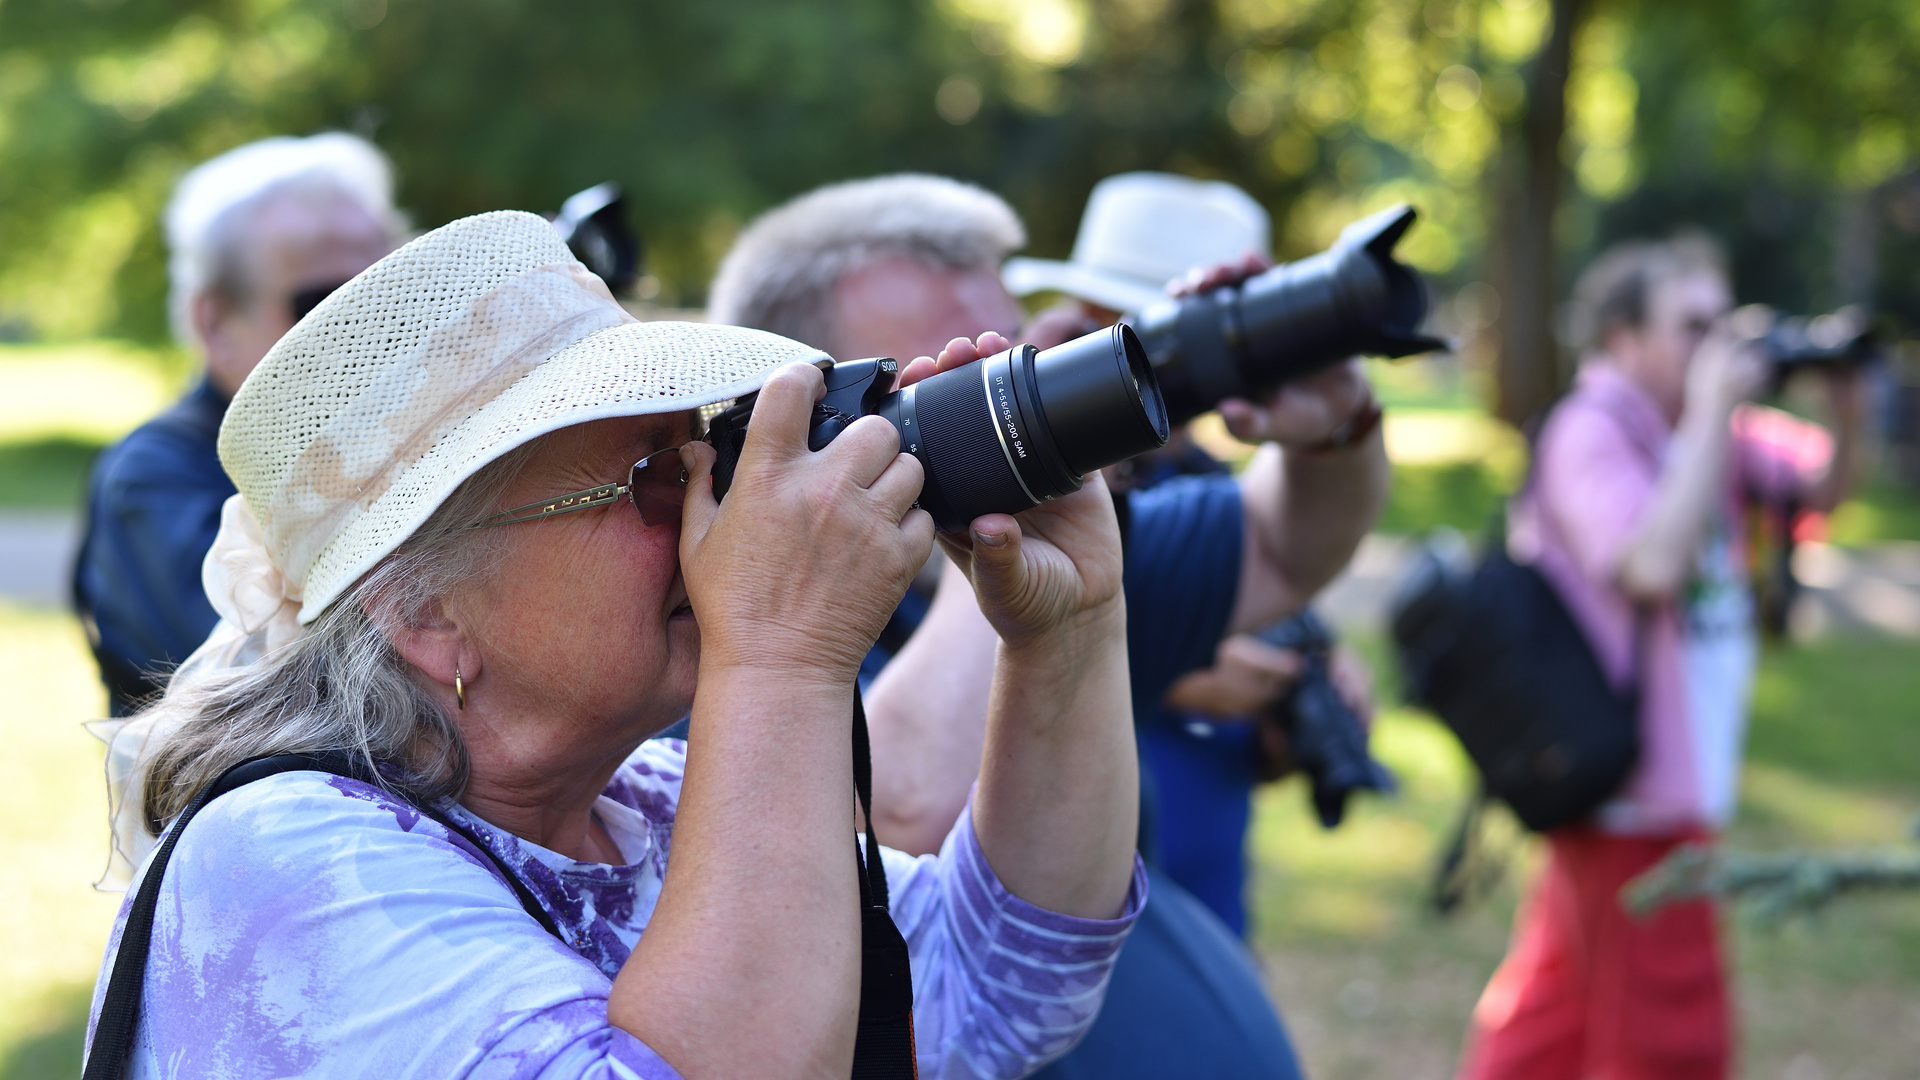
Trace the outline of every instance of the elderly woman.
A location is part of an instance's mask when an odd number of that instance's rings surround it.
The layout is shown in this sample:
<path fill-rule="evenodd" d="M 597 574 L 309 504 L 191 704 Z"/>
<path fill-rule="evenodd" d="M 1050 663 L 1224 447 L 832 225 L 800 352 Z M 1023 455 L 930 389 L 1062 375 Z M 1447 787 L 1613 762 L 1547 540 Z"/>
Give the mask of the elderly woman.
<path fill-rule="evenodd" d="M 335 293 L 278 344 L 237 395 L 220 436 L 221 458 L 238 486 L 205 574 L 224 623 L 115 747 L 138 752 L 123 820 L 172 839 L 149 936 L 123 913 L 100 980 L 107 987 L 123 937 L 151 941 L 132 1031 L 95 1030 L 89 1055 L 124 1037 L 130 1076 L 847 1076 L 853 1059 L 863 962 L 850 729 L 858 665 L 933 542 L 929 517 L 912 507 L 922 475 L 884 420 L 860 420 L 818 453 L 806 447 L 808 411 L 823 386 L 813 350 L 755 330 L 632 321 L 535 216 L 503 212 L 461 220 L 411 242 Z M 885 883 L 911 958 L 918 1066 L 924 1076 L 1022 1076 L 1071 1046 L 1096 1013 L 1110 963 L 1143 898 L 1133 847 L 1135 793 L 1117 527 L 1098 481 L 1042 510 L 980 518 L 947 549 L 967 569 L 1002 640 L 987 753 L 974 799 L 936 858 L 884 854 Z M 698 409 L 763 386 L 745 451 L 725 502 L 714 501 Z M 307 770 L 268 775 L 214 798 L 181 826 L 183 808 L 237 762 L 287 752 L 347 754 L 366 768 L 360 779 Z M 690 712 L 689 741 L 648 740 Z M 939 365 L 973 360 L 974 345 L 956 340 Z"/>

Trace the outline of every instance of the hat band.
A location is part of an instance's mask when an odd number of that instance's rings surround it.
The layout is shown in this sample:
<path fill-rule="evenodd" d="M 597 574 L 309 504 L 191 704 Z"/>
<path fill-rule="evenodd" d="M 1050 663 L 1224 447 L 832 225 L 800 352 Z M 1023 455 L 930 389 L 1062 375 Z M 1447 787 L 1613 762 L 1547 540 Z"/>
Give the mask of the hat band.
<path fill-rule="evenodd" d="M 407 360 L 391 364 L 376 383 L 327 423 L 295 460 L 264 508 L 256 508 L 267 544 L 286 579 L 286 596 L 299 599 L 309 569 L 334 536 L 353 518 L 379 499 L 410 466 L 492 400 L 560 350 L 600 330 L 636 320 L 613 299 L 605 285 L 576 261 L 543 265 L 513 278 L 474 301 L 464 315 L 430 332 Z M 491 364 L 475 357 L 498 357 Z"/>

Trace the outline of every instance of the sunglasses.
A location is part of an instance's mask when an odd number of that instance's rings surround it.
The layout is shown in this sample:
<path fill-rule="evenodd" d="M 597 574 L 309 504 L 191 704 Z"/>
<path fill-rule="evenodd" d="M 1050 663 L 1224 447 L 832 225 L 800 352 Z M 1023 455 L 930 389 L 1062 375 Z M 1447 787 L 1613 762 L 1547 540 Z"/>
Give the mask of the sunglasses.
<path fill-rule="evenodd" d="M 293 321 L 297 323 L 329 296 L 345 284 L 343 281 L 306 288 L 296 292 L 288 299 L 288 309 Z"/>
<path fill-rule="evenodd" d="M 470 527 L 483 528 L 534 521 L 616 502 L 624 497 L 630 500 L 647 526 L 655 527 L 680 521 L 689 476 L 680 459 L 680 449 L 676 447 L 657 452 L 637 462 L 632 466 L 626 483 L 603 485 L 504 511 Z"/>

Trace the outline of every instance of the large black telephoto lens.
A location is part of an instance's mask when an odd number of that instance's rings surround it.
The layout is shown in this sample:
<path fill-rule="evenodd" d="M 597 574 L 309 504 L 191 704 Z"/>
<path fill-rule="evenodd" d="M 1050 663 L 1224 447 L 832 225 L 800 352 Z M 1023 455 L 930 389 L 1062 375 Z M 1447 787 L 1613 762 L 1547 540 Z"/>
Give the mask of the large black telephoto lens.
<path fill-rule="evenodd" d="M 1399 357 L 1449 347 L 1446 342 L 1416 332 L 1428 306 L 1423 284 L 1415 271 L 1393 259 L 1393 248 L 1417 216 L 1412 208 L 1401 204 L 1348 226 L 1331 249 L 1301 261 L 1276 267 L 1234 286 L 1158 304 L 1130 317 L 1159 379 L 1171 424 L 1181 424 L 1230 397 L 1251 397 L 1268 392 L 1283 383 L 1360 354 Z"/>
<path fill-rule="evenodd" d="M 1024 344 L 891 393 L 898 365 L 889 358 L 836 364 L 826 372 L 827 393 L 815 407 L 808 444 L 818 451 L 857 418 L 871 414 L 887 418 L 901 435 L 902 450 L 919 458 L 925 470 L 924 485 L 917 504 L 928 511 L 940 531 L 961 531 L 980 514 L 1017 512 L 1080 489 L 1084 474 L 1164 445 L 1170 427 L 1152 367 L 1134 332 L 1119 324 L 1045 351 Z M 711 419 L 707 439 L 719 451 L 714 473 L 715 496 L 724 498 L 743 447 L 755 396 L 751 394 Z"/>

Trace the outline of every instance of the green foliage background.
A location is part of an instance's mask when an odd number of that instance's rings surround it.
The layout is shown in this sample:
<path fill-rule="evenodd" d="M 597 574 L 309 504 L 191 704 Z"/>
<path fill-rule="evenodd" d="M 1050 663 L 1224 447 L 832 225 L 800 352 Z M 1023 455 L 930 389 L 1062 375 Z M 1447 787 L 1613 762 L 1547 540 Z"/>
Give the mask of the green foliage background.
<path fill-rule="evenodd" d="M 1276 212 L 1284 254 L 1315 250 L 1357 213 L 1405 197 L 1427 212 L 1407 254 L 1451 289 L 1477 280 L 1488 217 L 1485 178 L 1525 108 L 1525 73 L 1553 17 L 1547 0 L 582 0 L 0 0 L 0 323 L 14 338 L 163 340 L 164 255 L 156 220 L 174 180 L 190 164 L 253 137 L 340 127 L 371 134 L 399 164 L 402 201 L 422 227 L 492 207 L 551 209 L 570 191 L 610 177 L 630 190 L 667 303 L 699 303 L 714 263 L 742 221 L 774 202 L 826 181 L 906 168 L 972 178 L 1007 195 L 1028 219 L 1036 252 L 1064 253 L 1091 182 L 1125 168 L 1166 168 L 1240 182 Z M 1920 185 L 1909 180 L 1920 137 L 1920 7 L 1900 0 L 1600 0 L 1580 8 L 1563 155 L 1578 185 L 1562 216 L 1559 245 L 1570 267 L 1610 238 L 1699 220 L 1732 241 L 1744 295 L 1804 308 L 1872 292 L 1884 306 L 1920 322 Z M 1470 289 L 1448 316 L 1469 334 L 1498 314 L 1495 299 Z M 1849 223 L 1864 220 L 1867 240 L 1847 242 Z"/>

